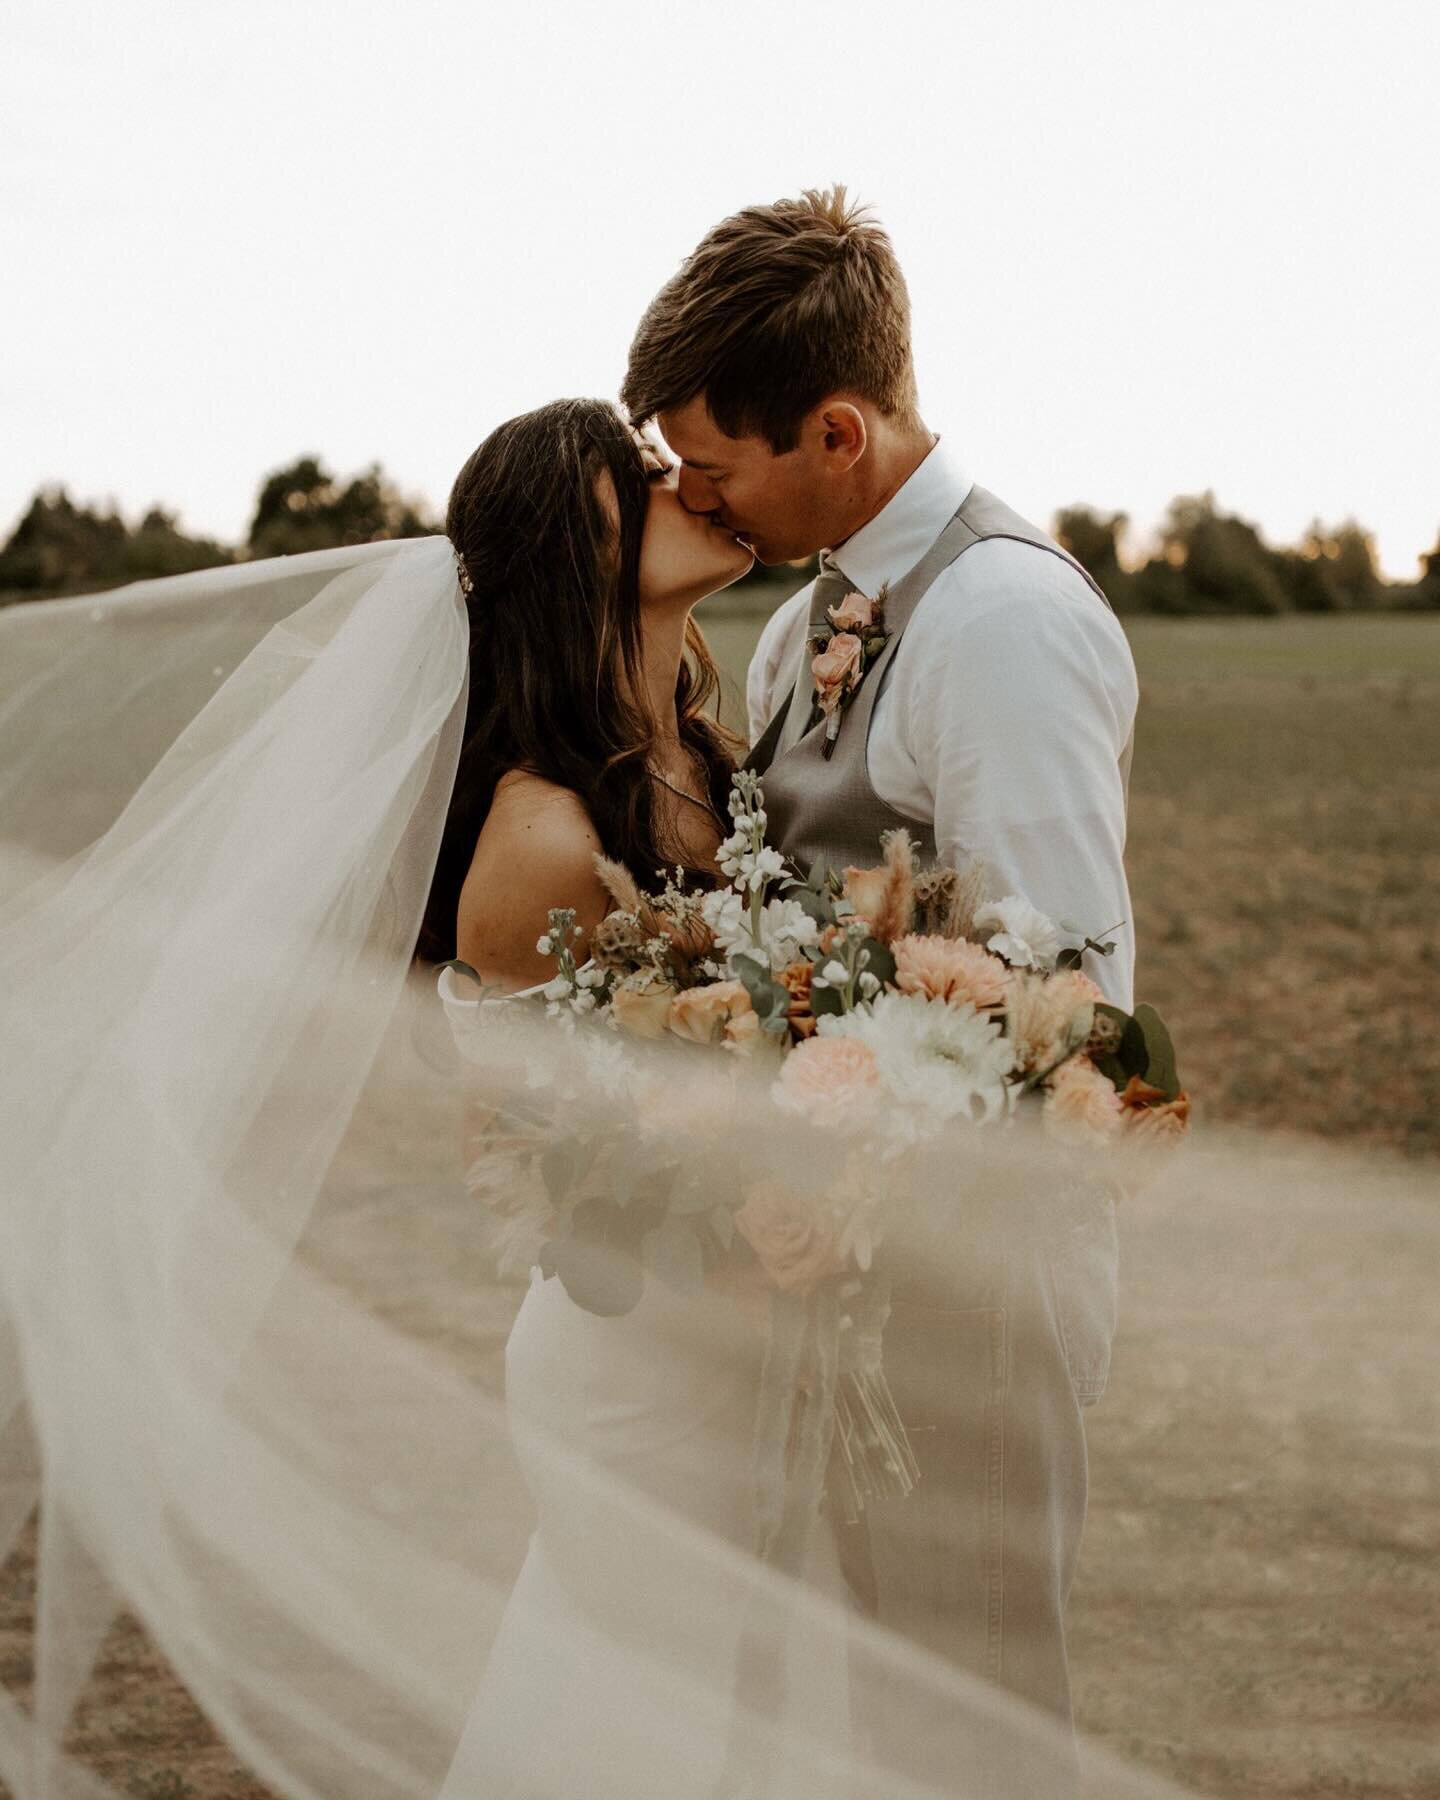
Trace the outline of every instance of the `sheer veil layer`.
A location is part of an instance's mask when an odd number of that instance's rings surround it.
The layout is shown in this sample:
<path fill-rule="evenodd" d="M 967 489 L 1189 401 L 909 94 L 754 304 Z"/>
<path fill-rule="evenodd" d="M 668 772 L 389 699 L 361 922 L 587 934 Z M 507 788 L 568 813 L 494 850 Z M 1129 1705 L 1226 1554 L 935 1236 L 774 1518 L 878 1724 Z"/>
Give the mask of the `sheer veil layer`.
<path fill-rule="evenodd" d="M 755 1560 L 721 1502 L 725 1482 L 744 1491 L 753 1419 L 742 1399 L 760 1352 L 743 1309 L 677 1302 L 657 1280 L 628 1320 L 564 1315 L 542 1404 L 505 1396 L 502 1348 L 527 1286 L 496 1277 L 487 1179 L 521 1205 L 523 1177 L 466 1140 L 466 1108 L 566 1083 L 576 1139 L 604 1138 L 608 1077 L 527 1015 L 502 1021 L 463 1059 L 435 1031 L 435 981 L 410 963 L 459 752 L 468 677 L 469 628 L 448 542 L 432 539 L 308 555 L 0 611 L 0 1005 L 5 1061 L 0 1170 L 0 1562 L 39 1510 L 32 1669 L 0 1690 L 0 1781 L 20 1800 L 107 1799 L 121 1790 L 75 1745 L 76 1712 L 116 1614 L 131 1613 L 244 1765 L 276 1796 L 675 1800 L 681 1795 L 1044 1795 L 1066 1742 L 1057 1727 L 946 1663 L 869 1625 L 821 1580 L 798 1581 Z M 843 1644 L 849 1688 L 874 1684 L 953 1735 L 944 1779 L 907 1777 L 826 1709 L 787 1708 L 737 1686 L 722 1632 L 780 1619 L 810 1646 Z M 822 1169 L 729 1078 L 682 1081 L 672 1060 L 655 1071 L 654 1136 L 698 1157 L 716 1196 L 760 1161 L 803 1183 Z M 1025 1146 L 979 1154 L 952 1140 L 914 1178 L 941 1192 L 964 1160 L 967 1192 L 1018 1196 L 1039 1178 Z M 1119 1798 L 1176 1791 L 1086 1745 L 1086 1791 Z M 1247 1157 L 1221 1151 L 1176 1180 L 1233 1198 L 1255 1180 Z M 697 1419 L 714 1481 L 706 1506 L 676 1473 Z M 514 1587 L 539 1510 L 550 1587 Z M 497 1700 L 495 1646 L 503 1621 L 509 1700 Z M 563 1642 L 551 1631 L 556 1581 L 568 1596 Z M 579 1412 L 550 1405 L 573 1378 Z"/>

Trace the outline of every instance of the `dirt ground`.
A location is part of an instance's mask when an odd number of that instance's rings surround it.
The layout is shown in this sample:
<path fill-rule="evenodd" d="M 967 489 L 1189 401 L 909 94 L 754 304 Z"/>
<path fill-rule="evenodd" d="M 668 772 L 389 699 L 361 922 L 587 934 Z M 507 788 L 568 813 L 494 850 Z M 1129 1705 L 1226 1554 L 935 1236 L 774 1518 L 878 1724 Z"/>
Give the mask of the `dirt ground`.
<path fill-rule="evenodd" d="M 1440 1263 L 1440 945 L 1432 898 L 1440 888 L 1440 619 L 1140 622 L 1132 630 L 1145 696 L 1133 781 L 1130 865 L 1141 954 L 1138 990 L 1170 1019 L 1201 1122 L 1190 1151 L 1124 1220 L 1122 1320 L 1108 1394 L 1090 1416 L 1092 1503 L 1070 1626 L 1079 1725 L 1124 1756 L 1227 1800 L 1415 1800 L 1440 1794 L 1440 1402 L 1435 1383 L 1435 1285 Z M 74 1746 L 122 1792 L 151 1800 L 260 1800 L 265 1791 L 235 1765 L 132 1620 L 113 1629 L 77 1723 Z M 33 1540 L 0 1571 L 0 1683 L 23 1698 L 29 1681 Z M 1266 1128 L 1246 1152 L 1251 1176 L 1218 1180 L 1205 1137 L 1229 1125 Z M 740 669 L 756 621 L 719 615 L 709 629 L 728 668 Z M 478 1364 L 494 1372 L 506 1322 L 499 1310 L 470 1346 Z M 331 1245 L 337 1261 L 362 1252 L 359 1234 Z"/>

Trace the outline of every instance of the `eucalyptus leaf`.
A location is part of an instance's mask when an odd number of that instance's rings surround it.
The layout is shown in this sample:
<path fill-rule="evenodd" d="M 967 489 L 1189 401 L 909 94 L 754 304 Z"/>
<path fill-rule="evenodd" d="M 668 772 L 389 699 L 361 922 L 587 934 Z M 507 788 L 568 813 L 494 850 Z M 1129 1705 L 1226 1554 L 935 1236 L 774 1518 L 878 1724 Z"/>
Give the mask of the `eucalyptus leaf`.
<path fill-rule="evenodd" d="M 865 966 L 867 972 L 876 976 L 883 984 L 890 985 L 894 983 L 897 973 L 896 960 L 889 948 L 873 937 L 866 937 L 860 947 L 869 953 L 869 959 Z"/>
<path fill-rule="evenodd" d="M 773 979 L 768 968 L 753 956 L 742 954 L 732 959 L 736 973 L 750 998 L 755 1011 L 765 1029 L 774 1031 L 777 1019 L 782 1030 L 791 998 L 787 990 Z"/>
<path fill-rule="evenodd" d="M 589 1238 L 572 1237 L 556 1241 L 553 1247 L 553 1264 L 568 1295 L 575 1304 L 598 1316 L 611 1318 L 631 1312 L 643 1294 L 644 1272 L 633 1253 Z"/>
<path fill-rule="evenodd" d="M 1147 1083 L 1163 1092 L 1167 1100 L 1175 1100 L 1181 1091 L 1173 1042 L 1167 1028 L 1153 1007 L 1142 1002 L 1135 1010 L 1134 1021 L 1142 1032 L 1147 1051 L 1147 1060 L 1143 1075 Z"/>
<path fill-rule="evenodd" d="M 1149 1064 L 1150 1054 L 1144 1029 L 1133 1016 L 1128 1018 L 1116 1054 L 1127 1075 L 1139 1075 L 1143 1078 Z"/>
<path fill-rule="evenodd" d="M 838 988 L 812 986 L 811 997 L 811 1011 L 818 1017 L 828 1014 L 841 1015 L 844 1011 L 843 996 Z"/>
<path fill-rule="evenodd" d="M 808 883 L 796 883 L 788 892 L 788 897 L 796 902 L 811 920 L 823 927 L 834 923 L 836 917 L 834 903 L 828 892 Z"/>
<path fill-rule="evenodd" d="M 1091 1058 L 1097 1071 L 1110 1080 L 1118 1091 L 1123 1091 L 1129 1079 L 1118 1059 L 1112 1054 L 1099 1054 Z"/>
<path fill-rule="evenodd" d="M 1056 961 L 1057 970 L 1069 970 L 1078 969 L 1081 965 L 1084 950 L 1076 947 L 1066 947 L 1059 952 Z"/>

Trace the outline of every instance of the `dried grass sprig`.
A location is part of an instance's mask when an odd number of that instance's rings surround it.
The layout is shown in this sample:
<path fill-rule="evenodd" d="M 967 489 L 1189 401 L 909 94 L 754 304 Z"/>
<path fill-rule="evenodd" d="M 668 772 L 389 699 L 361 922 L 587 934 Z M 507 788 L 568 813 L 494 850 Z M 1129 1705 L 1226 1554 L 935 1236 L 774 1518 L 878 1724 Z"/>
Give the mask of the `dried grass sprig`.
<path fill-rule="evenodd" d="M 634 915 L 640 914 L 643 901 L 641 890 L 631 873 L 620 863 L 597 852 L 594 858 L 595 872 L 609 893 L 617 910 Z"/>

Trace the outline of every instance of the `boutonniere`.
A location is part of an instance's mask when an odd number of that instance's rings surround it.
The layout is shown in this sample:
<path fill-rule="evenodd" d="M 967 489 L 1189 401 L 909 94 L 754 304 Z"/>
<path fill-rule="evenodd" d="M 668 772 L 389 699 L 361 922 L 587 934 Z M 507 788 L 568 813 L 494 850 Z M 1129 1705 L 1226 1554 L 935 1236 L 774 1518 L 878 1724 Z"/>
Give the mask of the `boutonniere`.
<path fill-rule="evenodd" d="M 890 638 L 884 627 L 884 609 L 889 587 L 886 582 L 873 600 L 855 591 L 845 595 L 839 604 L 826 610 L 827 623 L 814 628 L 808 644 L 816 704 L 826 721 L 822 755 L 827 761 L 833 752 L 844 710 L 859 687 L 867 670 L 883 651 Z"/>

